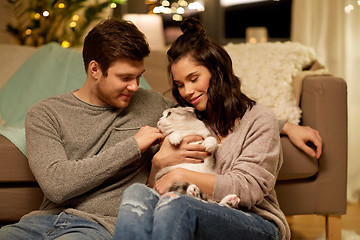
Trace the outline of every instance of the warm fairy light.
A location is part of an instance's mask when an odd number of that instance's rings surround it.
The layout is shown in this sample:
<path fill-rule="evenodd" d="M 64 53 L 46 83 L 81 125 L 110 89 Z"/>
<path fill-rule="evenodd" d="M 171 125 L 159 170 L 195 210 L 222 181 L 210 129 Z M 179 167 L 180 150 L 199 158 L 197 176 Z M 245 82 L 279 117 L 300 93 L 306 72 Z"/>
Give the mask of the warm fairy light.
<path fill-rule="evenodd" d="M 35 13 L 34 18 L 37 20 L 39 20 L 41 16 L 40 13 Z"/>
<path fill-rule="evenodd" d="M 161 4 L 163 5 L 161 6 L 168 7 L 170 6 L 170 2 L 166 0 L 164 0 L 164 2 L 163 0 Z"/>
<path fill-rule="evenodd" d="M 179 14 L 184 14 L 185 13 L 185 9 L 183 7 L 179 7 L 178 9 L 177 7 L 176 13 Z"/>
<path fill-rule="evenodd" d="M 31 29 L 26 29 L 25 33 L 27 34 L 25 35 L 30 35 L 32 31 Z"/>
<path fill-rule="evenodd" d="M 182 21 L 183 19 L 183 17 L 182 16 L 178 14 L 174 14 L 172 17 L 173 20 L 176 21 Z"/>
<path fill-rule="evenodd" d="M 350 4 L 346 6 L 345 9 L 344 8 L 346 14 L 348 14 L 352 11 L 354 10 L 354 6 L 351 4 Z"/>
<path fill-rule="evenodd" d="M 58 8 L 62 9 L 66 7 L 64 3 L 59 3 Z"/>
<path fill-rule="evenodd" d="M 156 14 L 169 14 L 180 15 L 189 14 L 189 10 L 191 11 L 195 10 L 200 12 L 205 10 L 203 2 L 205 0 L 180 0 L 170 3 L 172 1 L 168 0 L 159 0 L 157 1 L 161 3 L 161 5 L 157 6 L 152 9 L 152 12 Z M 173 20 L 176 21 L 182 21 L 178 20 L 180 16 L 172 16 Z M 181 18 L 182 19 L 182 15 Z"/>
<path fill-rule="evenodd" d="M 188 8 L 193 10 L 204 11 L 204 7 L 201 3 L 197 2 L 193 2 L 189 4 Z"/>
<path fill-rule="evenodd" d="M 162 11 L 161 12 L 161 7 L 155 7 L 153 10 L 154 13 L 157 14 L 161 13 Z"/>
<path fill-rule="evenodd" d="M 46 9 L 43 13 L 44 18 L 45 17 L 48 17 L 50 15 L 49 11 L 46 11 Z"/>
<path fill-rule="evenodd" d="M 73 15 L 72 20 L 76 21 L 79 20 L 79 16 L 77 15 Z"/>
<path fill-rule="evenodd" d="M 63 48 L 67 48 L 70 47 L 70 42 L 69 42 L 65 40 L 65 41 L 62 42 L 61 45 Z"/>
<path fill-rule="evenodd" d="M 110 6 L 110 8 L 115 9 L 117 6 L 117 4 L 115 3 L 111 3 Z"/>
<path fill-rule="evenodd" d="M 178 3 L 180 6 L 184 7 L 188 6 L 188 2 L 184 0 L 179 0 Z"/>
<path fill-rule="evenodd" d="M 76 25 L 76 21 L 75 23 L 74 21 L 69 24 L 69 25 L 71 28 L 75 28 L 77 24 Z"/>

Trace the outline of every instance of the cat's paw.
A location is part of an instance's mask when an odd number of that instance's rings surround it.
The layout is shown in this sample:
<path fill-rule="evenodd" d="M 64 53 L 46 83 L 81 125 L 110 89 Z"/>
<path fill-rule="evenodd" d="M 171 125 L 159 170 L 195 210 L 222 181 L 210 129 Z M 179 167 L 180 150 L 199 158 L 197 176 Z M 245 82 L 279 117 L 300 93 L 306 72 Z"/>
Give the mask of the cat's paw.
<path fill-rule="evenodd" d="M 216 138 L 215 138 L 211 136 L 206 138 L 205 138 L 203 142 L 202 143 L 202 144 L 205 148 L 206 151 L 212 153 L 217 149 L 218 145 Z"/>
<path fill-rule="evenodd" d="M 187 191 L 187 195 L 192 196 L 196 198 L 200 198 L 200 190 L 196 185 L 192 184 L 191 183 L 188 187 L 186 193 Z"/>
<path fill-rule="evenodd" d="M 237 208 L 240 201 L 240 199 L 237 195 L 233 194 L 232 194 L 225 196 L 220 202 L 220 204 L 233 208 Z"/>
<path fill-rule="evenodd" d="M 179 145 L 183 138 L 184 137 L 180 134 L 176 132 L 171 133 L 168 137 L 169 141 L 171 144 L 176 146 Z"/>

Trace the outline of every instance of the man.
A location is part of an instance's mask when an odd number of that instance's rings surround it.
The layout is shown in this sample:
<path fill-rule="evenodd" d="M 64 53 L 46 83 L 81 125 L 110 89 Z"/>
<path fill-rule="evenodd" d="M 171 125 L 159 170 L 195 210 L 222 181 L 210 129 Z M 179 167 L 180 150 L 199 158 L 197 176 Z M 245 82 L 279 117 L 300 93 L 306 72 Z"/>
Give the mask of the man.
<path fill-rule="evenodd" d="M 63 236 L 67 239 L 111 239 L 123 190 L 134 182 L 146 183 L 152 158 L 157 149 L 153 144 L 157 139 L 161 139 L 162 135 L 156 127 L 156 123 L 164 110 L 174 104 L 157 93 L 138 88 L 140 76 L 144 73 L 144 58 L 150 53 L 148 44 L 143 34 L 132 23 L 121 20 L 111 19 L 102 22 L 89 32 L 84 42 L 83 56 L 87 77 L 86 81 L 81 89 L 58 96 L 52 97 L 37 104 L 29 110 L 26 120 L 26 136 L 29 164 L 34 175 L 45 195 L 44 200 L 39 210 L 30 213 L 22 218 L 19 223 L 3 227 L 0 232 L 0 239 L 42 239 L 47 237 L 51 239 Z M 194 156 L 205 157 L 207 153 L 193 151 Z"/>
<path fill-rule="evenodd" d="M 144 71 L 144 59 L 149 53 L 149 48 L 144 36 L 132 23 L 121 20 L 111 19 L 102 22 L 91 30 L 85 39 L 83 50 L 83 57 L 87 78 L 82 88 L 62 95 L 49 98 L 33 106 L 29 111 L 25 122 L 28 157 L 31 169 L 45 196 L 40 209 L 27 214 L 16 224 L 5 226 L 0 230 L 0 239 L 97 239 L 111 239 L 114 229 L 123 190 L 133 183 L 146 183 L 152 158 L 158 148 L 155 144 L 158 140 L 162 140 L 163 136 L 156 127 L 156 123 L 164 109 L 171 107 L 175 104 L 157 93 L 138 88 L 140 77 Z M 194 140 L 195 136 L 185 139 L 177 149 L 170 149 L 171 157 L 180 162 L 199 162 L 208 155 L 200 145 L 188 145 L 187 143 Z M 162 148 L 172 148 L 165 138 Z"/>

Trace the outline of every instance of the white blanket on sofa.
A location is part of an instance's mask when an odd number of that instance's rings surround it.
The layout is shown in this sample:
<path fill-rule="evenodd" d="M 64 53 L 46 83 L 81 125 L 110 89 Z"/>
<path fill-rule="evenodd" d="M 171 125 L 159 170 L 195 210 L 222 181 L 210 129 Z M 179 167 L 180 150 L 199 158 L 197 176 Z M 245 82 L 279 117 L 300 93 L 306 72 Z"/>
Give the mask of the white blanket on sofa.
<path fill-rule="evenodd" d="M 272 109 L 275 113 L 278 119 L 285 120 L 296 124 L 300 123 L 301 111 L 297 103 L 293 87 L 293 78 L 305 68 L 310 66 L 317 58 L 313 49 L 295 42 L 274 42 L 270 43 L 251 44 L 247 43 L 235 44 L 230 43 L 224 46 L 224 47 L 231 57 L 233 61 L 234 71 L 237 76 L 241 78 L 242 90 L 246 95 L 260 103 Z"/>

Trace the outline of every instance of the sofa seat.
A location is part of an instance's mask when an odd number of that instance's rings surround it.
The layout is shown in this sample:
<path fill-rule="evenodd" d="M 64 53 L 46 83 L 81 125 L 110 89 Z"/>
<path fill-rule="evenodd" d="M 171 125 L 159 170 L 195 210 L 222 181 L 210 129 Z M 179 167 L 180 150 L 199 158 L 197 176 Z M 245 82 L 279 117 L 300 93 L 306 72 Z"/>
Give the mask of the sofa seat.
<path fill-rule="evenodd" d="M 8 222 L 18 221 L 22 216 L 32 210 L 38 209 L 43 199 L 43 194 L 30 170 L 27 159 L 21 151 L 11 142 L 0 134 L 0 211 L 1 221 Z M 8 202 L 10 198 L 12 202 Z"/>
<path fill-rule="evenodd" d="M 2 221 L 16 221 L 22 216 L 32 210 L 38 209 L 43 199 L 43 194 L 30 170 L 26 156 L 11 142 L 0 134 L 0 214 Z M 283 146 L 287 146 L 283 149 L 286 162 L 285 160 L 279 174 L 278 180 L 299 180 L 308 178 L 316 175 L 319 169 L 318 166 L 318 160 L 309 157 L 292 145 L 286 136 L 281 139 Z M 11 206 L 9 206 L 8 199 L 12 199 Z M 286 158 L 286 154 L 290 156 L 290 152 L 292 157 L 290 158 Z"/>

